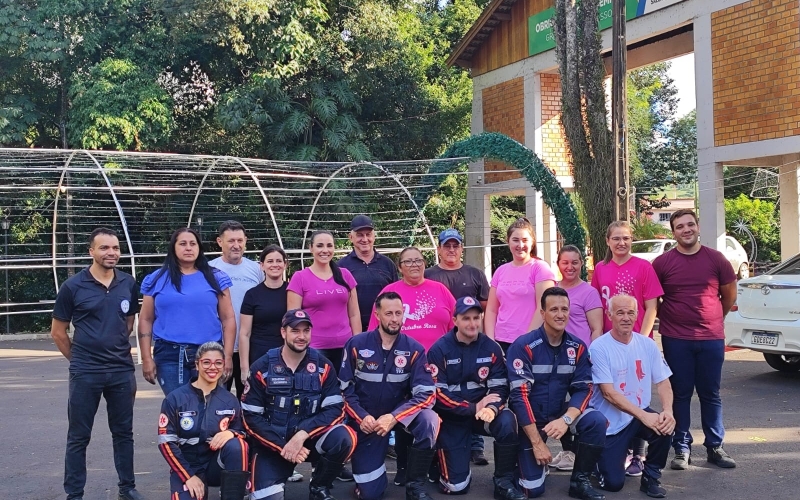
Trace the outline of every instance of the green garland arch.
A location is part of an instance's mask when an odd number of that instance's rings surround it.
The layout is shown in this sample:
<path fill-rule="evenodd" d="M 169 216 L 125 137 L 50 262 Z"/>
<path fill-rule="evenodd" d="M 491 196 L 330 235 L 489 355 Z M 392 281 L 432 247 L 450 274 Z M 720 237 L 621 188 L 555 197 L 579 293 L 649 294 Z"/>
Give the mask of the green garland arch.
<path fill-rule="evenodd" d="M 501 161 L 518 169 L 531 184 L 536 189 L 542 193 L 543 200 L 554 213 L 558 229 L 567 244 L 573 244 L 584 253 L 586 245 L 586 235 L 569 194 L 565 192 L 551 170 L 546 167 L 533 151 L 507 136 L 499 133 L 483 133 L 457 142 L 448 148 L 440 158 L 444 159 L 466 157 L 473 160 L 482 158 Z M 423 206 L 443 180 L 453 167 L 445 162 L 433 164 L 429 173 L 437 174 L 431 187 L 417 191 L 415 200 L 419 206 Z M 587 272 L 584 258 L 582 277 L 586 278 Z"/>

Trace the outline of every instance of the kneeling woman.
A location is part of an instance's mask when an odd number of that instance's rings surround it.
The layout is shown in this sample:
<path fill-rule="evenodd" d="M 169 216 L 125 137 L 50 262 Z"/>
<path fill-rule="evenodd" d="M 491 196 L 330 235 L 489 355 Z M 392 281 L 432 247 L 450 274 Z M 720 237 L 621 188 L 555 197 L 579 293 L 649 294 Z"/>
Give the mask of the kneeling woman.
<path fill-rule="evenodd" d="M 223 372 L 225 359 L 223 346 L 216 342 L 206 342 L 199 347 L 196 354 L 196 367 L 198 371 L 198 378 L 170 393 L 163 401 L 159 418 L 159 449 L 171 468 L 170 481 L 171 500 L 183 500 L 208 498 L 207 486 L 220 486 L 220 500 L 241 500 L 245 494 L 249 475 L 247 470 L 248 451 L 243 428 L 239 402 L 223 385 L 218 387 L 218 382 Z"/>

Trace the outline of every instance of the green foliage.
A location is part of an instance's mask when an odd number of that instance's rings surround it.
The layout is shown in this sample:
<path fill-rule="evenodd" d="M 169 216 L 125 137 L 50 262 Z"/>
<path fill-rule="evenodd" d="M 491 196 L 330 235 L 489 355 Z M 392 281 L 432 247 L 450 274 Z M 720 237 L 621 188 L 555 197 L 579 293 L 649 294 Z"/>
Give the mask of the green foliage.
<path fill-rule="evenodd" d="M 631 227 L 634 239 L 637 240 L 647 240 L 665 238 L 671 238 L 671 232 L 664 226 L 652 220 L 645 214 L 639 214 L 631 220 Z"/>
<path fill-rule="evenodd" d="M 780 226 L 779 213 L 776 209 L 775 203 L 766 200 L 752 199 L 743 194 L 739 194 L 736 198 L 724 200 L 727 233 L 735 238 L 749 251 L 751 246 L 749 237 L 736 231 L 736 225 L 742 221 L 754 235 L 757 245 L 757 254 L 756 259 L 761 262 L 776 262 L 780 260 Z"/>

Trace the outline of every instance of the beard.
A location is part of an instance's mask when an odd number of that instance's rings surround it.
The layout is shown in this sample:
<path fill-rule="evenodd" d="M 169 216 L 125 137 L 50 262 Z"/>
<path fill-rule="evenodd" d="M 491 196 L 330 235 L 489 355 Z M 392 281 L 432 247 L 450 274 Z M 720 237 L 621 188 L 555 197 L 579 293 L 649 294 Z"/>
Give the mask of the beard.
<path fill-rule="evenodd" d="M 402 328 L 402 324 L 401 324 L 395 329 L 391 329 L 388 325 L 381 323 L 381 327 L 382 331 L 389 335 L 395 336 L 399 334 Z"/>
<path fill-rule="evenodd" d="M 301 349 L 296 348 L 293 344 L 287 343 L 286 342 L 286 346 L 292 351 L 299 354 L 305 352 L 308 348 L 308 344 L 307 344 Z"/>

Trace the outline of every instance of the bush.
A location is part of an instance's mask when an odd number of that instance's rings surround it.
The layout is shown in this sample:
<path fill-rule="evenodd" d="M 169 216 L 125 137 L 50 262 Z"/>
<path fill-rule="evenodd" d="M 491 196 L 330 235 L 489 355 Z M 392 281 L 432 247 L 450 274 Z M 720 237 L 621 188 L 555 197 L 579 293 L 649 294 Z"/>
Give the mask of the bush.
<path fill-rule="evenodd" d="M 752 246 L 749 236 L 735 229 L 739 223 L 745 224 L 753 235 L 756 242 L 757 250 L 756 260 L 760 262 L 766 261 L 775 262 L 780 261 L 780 224 L 779 215 L 774 202 L 758 199 L 752 199 L 742 193 L 738 197 L 731 199 L 725 199 L 726 230 L 729 235 L 737 239 L 750 254 Z"/>

